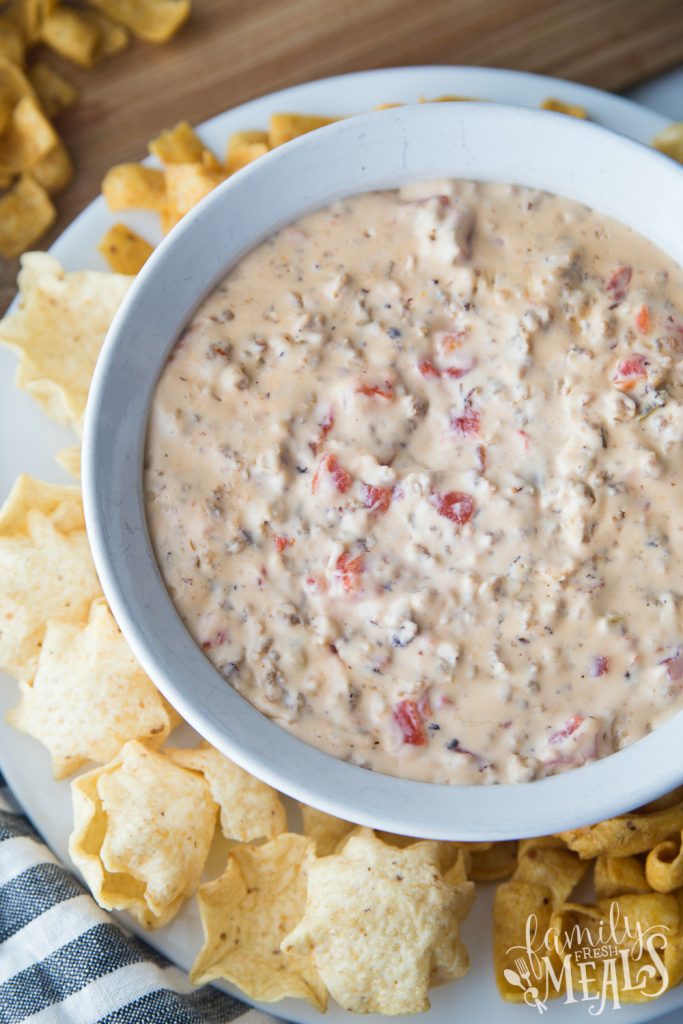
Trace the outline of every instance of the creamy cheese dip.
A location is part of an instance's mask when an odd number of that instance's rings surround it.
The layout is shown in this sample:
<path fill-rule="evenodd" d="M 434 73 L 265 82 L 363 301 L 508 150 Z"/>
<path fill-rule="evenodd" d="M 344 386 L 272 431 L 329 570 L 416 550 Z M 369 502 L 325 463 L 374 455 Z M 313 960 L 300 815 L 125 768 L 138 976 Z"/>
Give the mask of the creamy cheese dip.
<path fill-rule="evenodd" d="M 148 523 L 163 577 L 190 633 L 234 688 L 262 712 L 305 741 L 360 766 L 413 779 L 461 784 L 526 781 L 583 764 L 630 744 L 683 707 L 681 442 L 683 438 L 683 272 L 668 257 L 624 226 L 566 199 L 514 186 L 442 181 L 345 199 L 284 229 L 249 254 L 205 301 L 175 346 L 159 382 L 151 410 L 145 476 Z"/>

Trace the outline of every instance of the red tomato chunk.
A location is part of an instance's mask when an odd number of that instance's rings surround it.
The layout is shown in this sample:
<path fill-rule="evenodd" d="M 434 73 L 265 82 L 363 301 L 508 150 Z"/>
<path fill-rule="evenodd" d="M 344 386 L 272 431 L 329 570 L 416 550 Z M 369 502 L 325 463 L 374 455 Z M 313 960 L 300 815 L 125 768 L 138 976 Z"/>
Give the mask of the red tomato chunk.
<path fill-rule="evenodd" d="M 393 709 L 393 716 L 403 735 L 403 743 L 420 746 L 426 744 L 427 738 L 423 719 L 415 701 L 408 699 L 400 701 Z"/>

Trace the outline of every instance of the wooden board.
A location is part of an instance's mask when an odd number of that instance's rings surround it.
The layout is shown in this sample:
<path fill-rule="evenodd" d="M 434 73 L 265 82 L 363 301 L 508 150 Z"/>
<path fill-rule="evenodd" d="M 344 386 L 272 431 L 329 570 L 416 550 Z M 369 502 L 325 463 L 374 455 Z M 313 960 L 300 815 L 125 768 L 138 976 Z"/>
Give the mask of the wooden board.
<path fill-rule="evenodd" d="M 623 89 L 683 61 L 683 0 L 418 0 L 195 0 L 192 19 L 175 40 L 163 47 L 140 43 L 98 67 L 86 71 L 53 59 L 82 92 L 78 105 L 62 117 L 59 126 L 76 161 L 79 173 L 66 192 L 58 198 L 59 218 L 46 246 L 96 194 L 104 171 L 115 162 L 143 157 L 147 140 L 160 129 L 185 118 L 195 122 L 268 91 L 326 75 L 375 67 L 432 63 L 494 65 L 567 77 L 610 90 Z M 16 264 L 0 263 L 0 311 L 13 295 Z"/>

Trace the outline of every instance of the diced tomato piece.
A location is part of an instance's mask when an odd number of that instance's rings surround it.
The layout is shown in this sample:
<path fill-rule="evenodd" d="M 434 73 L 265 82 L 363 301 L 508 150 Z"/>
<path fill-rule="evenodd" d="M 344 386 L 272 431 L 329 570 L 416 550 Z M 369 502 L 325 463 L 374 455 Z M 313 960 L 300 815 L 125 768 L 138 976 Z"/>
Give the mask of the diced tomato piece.
<path fill-rule="evenodd" d="M 560 742 L 574 734 L 585 720 L 585 717 L 577 714 L 569 718 L 561 729 L 552 734 L 549 739 L 549 743 L 554 744 Z"/>
<path fill-rule="evenodd" d="M 615 271 L 609 281 L 606 288 L 608 296 L 615 302 L 621 302 L 627 297 L 632 276 L 632 268 L 629 266 L 622 266 Z"/>
<path fill-rule="evenodd" d="M 478 434 L 481 422 L 481 418 L 480 413 L 476 410 L 469 410 L 461 416 L 452 417 L 450 421 L 450 426 L 455 432 L 461 436 L 473 436 Z"/>
<path fill-rule="evenodd" d="M 427 359 L 419 361 L 417 368 L 421 375 L 426 378 L 436 378 L 440 377 L 440 372 L 431 360 Z"/>
<path fill-rule="evenodd" d="M 468 365 L 456 367 L 448 367 L 441 370 L 441 376 L 452 379 L 460 379 L 471 371 L 474 367 L 474 362 L 470 362 Z"/>
<path fill-rule="evenodd" d="M 202 649 L 207 650 L 221 646 L 225 642 L 226 636 L 225 631 L 219 630 L 213 638 L 202 643 Z"/>
<path fill-rule="evenodd" d="M 282 535 L 277 535 L 278 534 L 272 536 L 276 550 L 279 553 L 283 552 L 286 548 L 295 545 L 295 540 Z"/>
<path fill-rule="evenodd" d="M 616 368 L 613 379 L 620 390 L 625 391 L 632 390 L 636 385 L 638 381 L 647 377 L 647 371 L 648 361 L 646 356 L 638 353 L 635 353 L 620 361 Z"/>
<path fill-rule="evenodd" d="M 369 397 L 377 396 L 389 400 L 393 399 L 393 382 L 386 380 L 383 386 L 377 385 L 370 385 L 363 383 L 359 384 L 356 388 L 356 392 Z"/>
<path fill-rule="evenodd" d="M 466 524 L 471 519 L 474 512 L 474 502 L 472 498 L 469 494 L 462 492 L 454 491 L 438 496 L 437 510 L 438 514 L 447 518 L 459 526 Z"/>
<path fill-rule="evenodd" d="M 362 497 L 364 506 L 369 509 L 375 514 L 382 514 L 387 511 L 391 503 L 392 493 L 390 489 L 383 487 L 370 485 L 364 482 L 362 485 Z"/>
<path fill-rule="evenodd" d="M 321 476 L 324 472 L 330 476 L 337 490 L 341 493 L 345 493 L 351 485 L 352 481 L 351 475 L 340 464 L 335 454 L 327 452 L 323 455 L 314 475 L 312 481 L 312 493 L 316 493 L 319 486 Z"/>
<path fill-rule="evenodd" d="M 593 660 L 590 671 L 591 676 L 595 678 L 599 677 L 607 673 L 610 668 L 610 660 L 607 656 L 598 655 Z"/>
<path fill-rule="evenodd" d="M 668 679 L 673 682 L 677 682 L 683 678 L 683 659 L 682 652 L 679 650 L 673 655 L 659 663 L 666 666 Z"/>
<path fill-rule="evenodd" d="M 458 328 L 451 331 L 446 331 L 438 332 L 435 337 L 437 349 L 441 354 L 446 355 L 451 354 L 461 348 L 467 333 L 467 328 Z"/>
<path fill-rule="evenodd" d="M 393 710 L 393 717 L 401 730 L 404 744 L 422 746 L 427 742 L 427 738 L 423 720 L 415 700 L 405 699 L 396 704 Z"/>
<path fill-rule="evenodd" d="M 635 317 L 635 323 L 639 332 L 644 335 L 648 334 L 650 329 L 650 312 L 649 308 L 645 303 L 638 308 Z"/>
<path fill-rule="evenodd" d="M 530 445 L 530 435 L 524 430 L 519 429 L 517 433 L 521 438 L 524 445 L 525 450 L 529 451 Z"/>
<path fill-rule="evenodd" d="M 344 590 L 348 593 L 352 593 L 358 590 L 360 583 L 360 575 L 363 570 L 363 558 L 362 554 L 352 558 L 346 552 L 339 556 L 336 565 L 336 570 L 341 580 Z"/>

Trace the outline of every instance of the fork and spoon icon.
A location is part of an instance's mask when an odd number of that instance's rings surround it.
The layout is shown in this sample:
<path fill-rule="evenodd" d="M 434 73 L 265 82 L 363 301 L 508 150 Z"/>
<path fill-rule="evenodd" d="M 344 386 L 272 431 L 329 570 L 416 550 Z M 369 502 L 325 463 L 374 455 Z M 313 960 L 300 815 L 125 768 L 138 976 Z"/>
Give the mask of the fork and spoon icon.
<path fill-rule="evenodd" d="M 538 998 L 539 992 L 538 988 L 533 984 L 530 970 L 526 961 L 521 957 L 515 959 L 514 963 L 517 970 L 506 968 L 503 973 L 508 983 L 522 989 L 524 994 L 524 1002 L 530 1006 L 534 1005 L 542 1015 L 547 1009 L 546 1003 Z"/>

